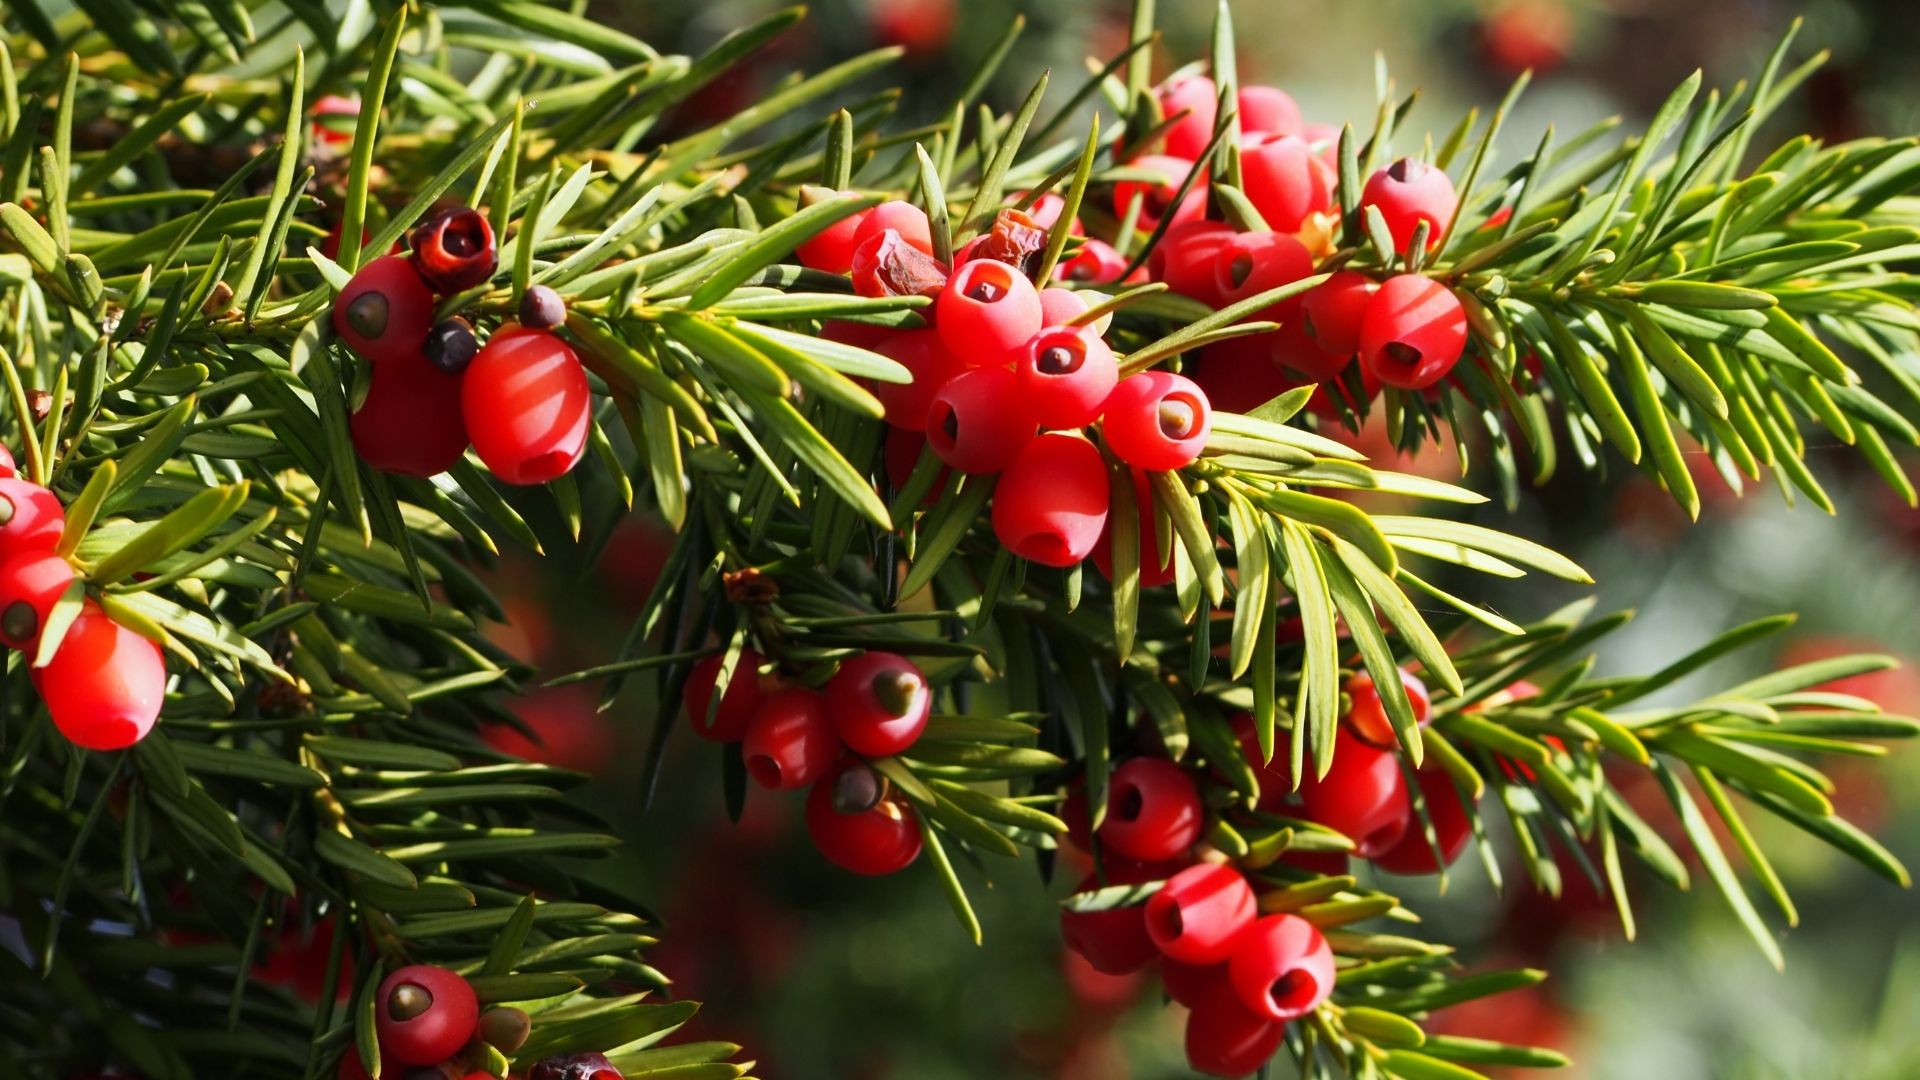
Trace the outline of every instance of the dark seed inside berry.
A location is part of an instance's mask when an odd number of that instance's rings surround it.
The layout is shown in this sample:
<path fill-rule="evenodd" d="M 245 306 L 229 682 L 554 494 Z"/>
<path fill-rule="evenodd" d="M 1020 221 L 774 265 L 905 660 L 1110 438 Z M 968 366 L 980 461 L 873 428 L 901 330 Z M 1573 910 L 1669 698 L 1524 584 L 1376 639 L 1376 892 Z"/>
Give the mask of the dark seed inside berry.
<path fill-rule="evenodd" d="M 530 1033 L 530 1018 L 527 1013 L 517 1008 L 503 1006 L 488 1009 L 479 1016 L 477 1031 L 482 1041 L 506 1054 L 511 1054 L 524 1045 Z"/>
<path fill-rule="evenodd" d="M 1067 265 L 1065 275 L 1067 280 L 1080 282 L 1089 281 L 1094 277 L 1095 271 L 1088 263 L 1072 262 Z"/>
<path fill-rule="evenodd" d="M 1284 974 L 1271 985 L 1270 993 L 1275 1003 L 1283 1008 L 1291 1007 L 1303 998 L 1311 998 L 1315 990 L 1314 982 L 1310 974 L 1295 969 Z"/>
<path fill-rule="evenodd" d="M 959 423 L 957 413 L 949 407 L 941 424 L 941 429 L 950 442 L 957 442 L 959 434 Z"/>
<path fill-rule="evenodd" d="M 38 632 L 38 614 L 31 604 L 24 600 L 19 600 L 8 606 L 0 616 L 0 629 L 10 638 L 16 640 L 29 640 Z"/>
<path fill-rule="evenodd" d="M 1037 360 L 1036 367 L 1041 373 L 1051 375 L 1066 375 L 1077 371 L 1083 359 L 1081 352 L 1063 345 L 1056 345 L 1045 349 Z"/>
<path fill-rule="evenodd" d="M 833 792 L 833 806 L 836 811 L 843 814 L 855 814 L 870 810 L 879 803 L 884 793 L 883 781 L 871 768 L 861 765 L 843 771 L 835 781 Z"/>
<path fill-rule="evenodd" d="M 1238 288 L 1244 284 L 1250 276 L 1254 266 L 1252 257 L 1248 254 L 1240 254 L 1230 263 L 1230 275 L 1233 287 Z"/>
<path fill-rule="evenodd" d="M 1415 164 L 1411 159 L 1401 158 L 1388 167 L 1388 175 L 1396 182 L 1406 182 L 1410 179 L 1410 175 L 1415 168 Z"/>
<path fill-rule="evenodd" d="M 394 989 L 388 1001 L 388 1012 L 391 1019 L 402 1022 L 416 1018 L 431 1008 L 434 1000 L 432 994 L 424 987 L 411 983 L 405 983 Z"/>
<path fill-rule="evenodd" d="M 974 300 L 984 303 L 992 303 L 1000 299 L 1004 294 L 1004 290 L 996 283 L 984 280 L 980 280 L 972 284 L 967 290 L 965 295 Z"/>
<path fill-rule="evenodd" d="M 1161 432 L 1170 439 L 1179 440 L 1191 437 L 1197 425 L 1198 414 L 1192 403 L 1180 398 L 1169 398 L 1162 401 L 1158 408 L 1158 420 Z"/>
<path fill-rule="evenodd" d="M 534 285 L 529 287 L 522 299 L 519 309 L 519 320 L 522 325 L 532 329 L 546 329 L 559 325 L 565 321 L 567 311 L 565 301 L 553 288 L 543 285 Z"/>
<path fill-rule="evenodd" d="M 1390 359 L 1399 364 L 1411 367 L 1416 365 L 1421 361 L 1423 353 L 1417 348 L 1404 342 L 1391 342 L 1386 344 L 1383 350 Z"/>
<path fill-rule="evenodd" d="M 1112 812 L 1121 821 L 1133 821 L 1139 817 L 1144 807 L 1144 798 L 1138 787 L 1128 787 L 1118 795 L 1112 806 Z"/>
<path fill-rule="evenodd" d="M 458 375 L 466 369 L 478 352 L 478 344 L 470 324 L 460 317 L 452 317 L 437 324 L 430 332 L 424 347 L 425 355 L 436 367 L 450 375 Z"/>
<path fill-rule="evenodd" d="M 348 306 L 346 315 L 348 323 L 356 333 L 368 339 L 379 339 L 385 332 L 389 321 L 390 305 L 384 293 L 368 292 L 355 297 Z"/>
<path fill-rule="evenodd" d="M 448 229 L 444 237 L 443 246 L 447 253 L 458 258 L 466 258 L 476 253 L 479 249 L 478 238 L 469 231 L 455 227 Z"/>
<path fill-rule="evenodd" d="M 872 679 L 871 690 L 875 699 L 888 714 L 897 718 L 906 716 L 911 710 L 914 699 L 924 684 L 920 676 L 911 671 L 898 670 L 880 673 Z"/>
<path fill-rule="evenodd" d="M 11 522 L 15 513 L 15 507 L 11 500 L 0 495 L 0 527 L 3 527 Z"/>

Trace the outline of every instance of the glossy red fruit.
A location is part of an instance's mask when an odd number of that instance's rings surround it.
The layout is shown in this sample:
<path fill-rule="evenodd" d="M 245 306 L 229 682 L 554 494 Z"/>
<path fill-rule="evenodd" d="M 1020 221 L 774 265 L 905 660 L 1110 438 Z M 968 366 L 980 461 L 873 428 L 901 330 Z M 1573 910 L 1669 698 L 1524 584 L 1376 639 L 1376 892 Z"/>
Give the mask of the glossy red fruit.
<path fill-rule="evenodd" d="M 353 119 L 358 117 L 361 103 L 358 99 L 329 94 L 323 96 L 314 103 L 308 113 L 313 119 L 309 126 L 314 138 L 319 142 L 332 146 L 352 143 L 354 127 Z"/>
<path fill-rule="evenodd" d="M 1146 473 L 1138 469 L 1130 469 L 1138 518 L 1137 532 L 1139 585 L 1144 588 L 1158 587 L 1169 583 L 1175 578 L 1173 558 L 1164 557 L 1161 549 L 1151 487 Z M 1110 580 L 1113 576 L 1112 536 L 1114 519 L 1110 516 L 1092 553 L 1092 557 L 1099 572 Z"/>
<path fill-rule="evenodd" d="M 884 464 L 887 480 L 895 492 L 904 489 L 928 445 L 924 432 L 893 427 L 887 431 L 883 447 Z M 923 505 L 931 505 L 936 502 L 951 476 L 951 469 L 941 463 L 935 478 L 923 498 Z"/>
<path fill-rule="evenodd" d="M 1334 961 L 1331 949 L 1318 929 L 1304 918 L 1289 914 L 1268 915 L 1254 922 L 1235 943 L 1228 967 L 1229 980 L 1242 1004 L 1257 1015 L 1274 1022 L 1285 1022 L 1307 1015 L 1330 997 L 1334 984 Z"/>
<path fill-rule="evenodd" d="M 417 270 L 422 280 L 437 294 L 449 295 L 484 285 L 498 269 L 498 255 L 491 225 L 486 216 L 471 208 L 462 207 L 445 210 L 432 216 L 411 231 L 409 240 Z"/>
<path fill-rule="evenodd" d="M 934 252 L 929 218 L 925 211 L 909 202 L 895 200 L 879 204 L 863 215 L 853 238 L 855 250 L 888 229 L 896 230 L 904 242 L 929 257 Z"/>
<path fill-rule="evenodd" d="M 1044 329 L 1064 326 L 1088 310 L 1088 302 L 1082 294 L 1070 289 L 1056 287 L 1042 288 L 1039 293 Z"/>
<path fill-rule="evenodd" d="M 360 1059 L 357 1046 L 350 1046 L 337 1064 L 335 1075 L 336 1080 L 377 1080 L 365 1068 Z"/>
<path fill-rule="evenodd" d="M 888 795 L 886 781 L 860 759 L 844 759 L 813 784 L 806 801 L 805 818 L 808 832 L 820 854 L 839 867 L 861 875 L 878 876 L 897 872 L 912 863 L 922 850 L 922 835 L 905 802 Z"/>
<path fill-rule="evenodd" d="M 76 578 L 73 569 L 65 558 L 49 550 L 21 552 L 0 563 L 0 644 L 19 650 L 28 650 L 37 642 L 53 607 Z"/>
<path fill-rule="evenodd" d="M 125 748 L 143 739 L 159 715 L 165 691 L 166 667 L 159 645 L 113 622 L 98 605 L 89 600 L 70 627 L 47 666 L 31 669 L 32 682 L 44 700 L 56 728 L 74 744 L 85 749 L 105 751 Z"/>
<path fill-rule="evenodd" d="M 889 334 L 872 345 L 873 350 L 907 367 L 914 380 L 907 384 L 875 382 L 871 390 L 884 408 L 886 421 L 892 426 L 913 431 L 925 431 L 930 406 L 934 397 L 950 380 L 969 369 L 947 349 L 938 333 L 931 329 L 908 329 Z"/>
<path fill-rule="evenodd" d="M 731 742 L 741 739 L 763 699 L 757 672 L 765 659 L 753 649 L 742 649 L 717 708 L 712 703 L 724 659 L 722 654 L 701 659 L 691 670 L 683 691 L 689 721 L 695 733 L 704 739 L 716 742 Z"/>
<path fill-rule="evenodd" d="M 50 551 L 56 546 L 65 528 L 64 510 L 57 496 L 47 489 L 17 477 L 0 478 L 0 559 L 31 551 Z"/>
<path fill-rule="evenodd" d="M 1174 200 L 1182 183 L 1194 166 L 1193 159 L 1163 154 L 1147 154 L 1127 162 L 1127 168 L 1146 171 L 1161 178 L 1158 182 L 1146 180 L 1121 180 L 1115 184 L 1113 206 L 1114 215 L 1123 220 L 1137 193 L 1142 203 L 1136 222 L 1138 229 L 1151 230 L 1165 217 L 1176 223 L 1200 220 L 1205 214 L 1208 180 L 1204 169 L 1177 205 Z"/>
<path fill-rule="evenodd" d="M 1387 714 L 1377 686 L 1369 672 L 1361 671 L 1348 679 L 1344 687 L 1352 705 L 1344 718 L 1348 731 L 1364 743 L 1383 750 L 1393 750 L 1399 743 Z M 1399 673 L 1418 725 L 1427 724 L 1430 712 L 1430 696 L 1423 681 L 1403 668 Z"/>
<path fill-rule="evenodd" d="M 1214 863 L 1200 863 L 1181 871 L 1168 880 L 1161 890 L 1148 899 L 1146 907 L 1147 930 L 1157 948 L 1167 957 L 1184 964 L 1211 965 L 1225 961 L 1234 950 L 1236 937 L 1253 922 L 1258 912 L 1254 895 L 1242 874 L 1231 866 Z"/>
<path fill-rule="evenodd" d="M 559 336 L 506 323 L 494 334 L 468 367 L 461 384 L 461 404 L 467 428 L 478 456 L 497 477 L 510 484 L 529 485 L 547 483 L 570 471 L 584 454 L 592 396 L 585 371 L 576 353 Z"/>
<path fill-rule="evenodd" d="M 1098 419 L 1105 401 L 1118 382 L 1118 364 L 1109 346 L 1088 327 L 1053 326 L 1041 331 L 1027 345 L 1015 367 L 1017 399 L 1045 429 L 1081 428 Z"/>
<path fill-rule="evenodd" d="M 1108 284 L 1119 281 L 1129 262 L 1104 240 L 1087 239 L 1072 257 L 1061 262 L 1056 269 L 1056 278 L 1064 281 L 1087 284 Z"/>
<path fill-rule="evenodd" d="M 1161 960 L 1161 976 L 1164 991 L 1169 999 L 1190 1009 L 1204 996 L 1210 986 L 1226 982 L 1227 972 L 1225 962 L 1205 966 L 1186 964 L 1163 956 Z"/>
<path fill-rule="evenodd" d="M 1066 944 L 1097 970 L 1109 974 L 1124 974 L 1143 969 L 1157 958 L 1158 952 L 1147 932 L 1144 904 L 1136 904 L 1097 911 L 1075 911 L 1064 906 L 1061 911 L 1061 931 Z M 1076 885 L 1075 893 L 1090 892 L 1115 885 L 1136 885 L 1168 878 L 1178 868 L 1167 864 L 1141 863 L 1123 858 L 1108 858 L 1103 861 L 1104 879 L 1098 874 L 1089 874 Z"/>
<path fill-rule="evenodd" d="M 830 273 L 844 274 L 850 271 L 857 244 L 856 237 L 869 210 L 857 212 L 834 223 L 797 246 L 795 254 L 803 266 Z M 857 192 L 848 191 L 836 192 L 830 189 L 812 186 L 802 186 L 799 202 L 803 208 L 835 196 L 857 196 Z"/>
<path fill-rule="evenodd" d="M 1339 377 L 1351 361 L 1351 356 L 1336 356 L 1324 352 L 1309 334 L 1304 317 L 1295 315 L 1270 335 L 1264 336 L 1268 346 L 1267 357 L 1269 365 L 1291 377 L 1296 375 L 1308 382 L 1323 382 Z"/>
<path fill-rule="evenodd" d="M 1038 293 L 1032 282 L 1010 265 L 988 259 L 976 259 L 957 269 L 935 302 L 934 323 L 949 351 L 969 366 L 993 366 L 1003 364 L 1042 327 L 1042 311 Z"/>
<path fill-rule="evenodd" d="M 870 651 L 844 662 L 825 687 L 828 711 L 838 738 L 857 753 L 871 758 L 900 754 L 912 746 L 926 727 L 933 697 L 926 677 L 919 667 L 904 657 L 889 652 Z"/>
<path fill-rule="evenodd" d="M 1254 718 L 1251 713 L 1242 712 L 1230 716 L 1229 722 L 1246 760 L 1253 772 L 1259 788 L 1258 807 L 1263 810 L 1283 812 L 1293 788 L 1288 739 L 1284 732 L 1276 732 L 1274 755 L 1271 760 L 1262 760 Z"/>
<path fill-rule="evenodd" d="M 1296 135 L 1260 135 L 1243 141 L 1242 176 L 1246 195 L 1272 230 L 1289 234 L 1299 232 L 1313 214 L 1326 212 L 1332 207 L 1337 183 L 1332 167 L 1314 153 L 1307 141 Z"/>
<path fill-rule="evenodd" d="M 431 965 L 411 965 L 392 972 L 380 985 L 376 993 L 375 1026 L 384 1063 L 389 1061 L 418 1066 L 439 1064 L 458 1053 L 475 1034 L 479 1013 L 477 998 L 469 983 L 454 971 Z"/>
<path fill-rule="evenodd" d="M 1248 1009 L 1240 1000 L 1228 980 L 1223 979 L 1203 984 L 1191 1007 L 1185 1031 L 1185 1051 L 1189 1066 L 1206 1075 L 1228 1078 L 1243 1077 L 1257 1071 L 1273 1057 L 1284 1039 L 1285 1025 L 1272 1022 Z"/>
<path fill-rule="evenodd" d="M 1034 201 L 1027 213 L 1034 223 L 1044 229 L 1051 230 L 1057 223 L 1061 214 L 1065 208 L 1065 199 L 1056 193 L 1047 192 Z M 1070 222 L 1068 230 L 1071 236 L 1085 236 L 1085 228 L 1077 217 Z"/>
<path fill-rule="evenodd" d="M 1355 854 L 1370 859 L 1393 847 L 1408 826 L 1407 787 L 1395 754 L 1367 745 L 1342 728 L 1336 731 L 1332 765 L 1325 777 L 1316 778 L 1311 763 L 1298 791 L 1308 818 L 1342 833 L 1356 843 Z M 1314 761 L 1310 749 L 1307 760 Z"/>
<path fill-rule="evenodd" d="M 1121 379 L 1103 405 L 1102 434 L 1109 449 L 1122 460 L 1135 467 L 1151 471 L 1173 471 L 1197 460 L 1211 430 L 1211 410 L 1206 393 L 1188 378 L 1163 371 L 1148 371 Z"/>
<path fill-rule="evenodd" d="M 1167 154 L 1192 160 L 1204 153 L 1211 141 L 1218 111 L 1218 90 L 1213 80 L 1203 75 L 1192 75 L 1169 81 L 1156 90 L 1163 118 L 1173 121 L 1164 137 L 1164 146 Z"/>
<path fill-rule="evenodd" d="M 824 695 L 806 688 L 791 688 L 766 695 L 744 732 L 741 748 L 748 773 L 765 789 L 788 790 L 807 786 L 826 773 L 840 754 L 841 745 L 828 714 Z"/>
<path fill-rule="evenodd" d="M 1033 439 L 1038 426 L 1022 400 L 1015 396 L 1020 386 L 1014 372 L 1004 367 L 973 368 L 951 379 L 935 393 L 928 409 L 926 427 L 928 440 L 935 453 L 951 466 L 969 473 L 995 473 L 1006 469 Z"/>
<path fill-rule="evenodd" d="M 1190 221 L 1169 228 L 1150 253 L 1147 265 L 1149 276 L 1154 280 L 1165 282 L 1172 291 L 1217 308 L 1224 302 L 1214 270 L 1214 264 L 1219 251 L 1235 234 L 1231 227 L 1220 222 Z"/>
<path fill-rule="evenodd" d="M 419 356 L 433 323 L 433 295 L 411 260 L 401 256 L 387 255 L 367 263 L 355 273 L 334 301 L 330 319 L 337 334 L 350 349 L 376 364 Z"/>
<path fill-rule="evenodd" d="M 1399 841 L 1384 851 L 1372 857 L 1376 866 L 1391 873 L 1406 875 L 1435 874 L 1458 859 L 1472 835 L 1472 824 L 1461 796 L 1444 770 L 1429 764 L 1414 775 L 1432 824 L 1439 851 L 1437 855 L 1409 799 L 1405 803 L 1408 825 Z"/>
<path fill-rule="evenodd" d="M 1305 122 L 1300 109 L 1290 95 L 1276 87 L 1260 85 L 1240 86 L 1237 96 L 1239 121 L 1243 133 L 1258 133 L 1278 135 L 1297 135 L 1305 131 Z"/>
<path fill-rule="evenodd" d="M 1420 275 L 1406 274 L 1387 279 L 1367 307 L 1361 323 L 1360 362 L 1364 368 L 1385 385 L 1419 391 L 1437 383 L 1451 371 L 1464 352 L 1468 337 L 1467 317 L 1459 299 L 1441 282 Z"/>
<path fill-rule="evenodd" d="M 1341 269 L 1303 296 L 1301 310 L 1306 332 L 1322 352 L 1344 364 L 1359 350 L 1362 320 L 1379 287 L 1378 282 L 1358 271 Z"/>
<path fill-rule="evenodd" d="M 1110 502 L 1106 465 L 1099 451 L 1083 437 L 1061 433 L 1045 433 L 1031 440 L 999 479 L 992 500 L 992 521 L 996 536 L 1014 555 L 1045 565 L 1065 568 L 1080 562 L 1091 553 L 1106 524 Z"/>
<path fill-rule="evenodd" d="M 1212 407 L 1220 411 L 1247 413 L 1300 383 L 1278 367 L 1276 340 L 1272 335 L 1254 335 L 1227 339 L 1204 347 L 1185 372 L 1207 394 Z"/>
<path fill-rule="evenodd" d="M 349 421 L 355 451 L 370 467 L 383 472 L 425 477 L 445 472 L 459 460 L 470 444 L 461 403 L 461 379 L 436 368 L 421 352 L 402 357 L 394 357 L 374 365 L 368 395 Z"/>
<path fill-rule="evenodd" d="M 1182 858 L 1198 838 L 1203 824 L 1203 812 L 1196 784 L 1176 763 L 1164 758 L 1138 756 L 1115 768 L 1110 778 L 1107 813 L 1097 834 L 1102 844 L 1129 858 L 1152 862 Z"/>
<path fill-rule="evenodd" d="M 1226 304 L 1238 303 L 1268 291 L 1313 276 L 1313 259 L 1305 245 L 1291 235 L 1272 232 L 1234 234 L 1219 248 L 1214 259 L 1215 287 Z M 1297 296 L 1265 308 L 1252 318 L 1288 322 L 1301 305 L 1301 297 Z"/>
<path fill-rule="evenodd" d="M 1423 222 L 1428 226 L 1427 250 L 1432 250 L 1439 245 L 1459 202 L 1452 183 L 1444 170 L 1414 159 L 1403 158 L 1371 175 L 1362 190 L 1361 205 L 1377 207 L 1386 223 L 1398 253 L 1405 254 L 1419 225 Z"/>

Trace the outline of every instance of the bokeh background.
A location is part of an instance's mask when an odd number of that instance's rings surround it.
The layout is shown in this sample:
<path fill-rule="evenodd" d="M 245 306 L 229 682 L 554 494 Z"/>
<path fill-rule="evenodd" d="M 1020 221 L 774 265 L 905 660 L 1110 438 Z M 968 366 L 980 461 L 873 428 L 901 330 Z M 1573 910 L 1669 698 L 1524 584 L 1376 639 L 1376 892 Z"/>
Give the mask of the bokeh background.
<path fill-rule="evenodd" d="M 631 841 L 622 859 L 600 866 L 607 882 L 653 903 L 668 929 L 656 962 L 684 994 L 706 1000 L 700 1035 L 745 1042 L 768 1080 L 919 1078 L 1123 1080 L 1182 1076 L 1178 1017 L 1146 981 L 1104 977 L 1069 962 L 1059 942 L 1051 888 L 1030 864 L 964 868 L 987 932 L 985 949 L 964 941 L 930 872 L 871 882 L 834 871 L 813 853 L 798 823 L 798 800 L 752 793 L 741 823 L 726 820 L 716 748 L 683 736 L 672 740 L 656 801 L 645 815 L 636 775 L 657 712 L 640 678 L 610 711 L 595 713 L 595 689 L 542 691 L 523 713 L 546 743 L 528 752 L 599 774 L 589 796 Z M 1711 891 L 1684 895 L 1639 883 L 1640 942 L 1623 943 L 1610 913 L 1573 874 L 1560 904 L 1530 894 L 1516 871 L 1502 897 L 1467 858 L 1441 897 L 1426 883 L 1395 883 L 1429 918 L 1425 931 L 1486 966 L 1543 965 L 1555 973 L 1544 986 L 1450 1014 L 1448 1030 L 1558 1047 L 1575 1057 L 1578 1078 L 1915 1078 L 1920 1069 L 1920 904 L 1804 836 L 1750 815 L 1799 901 L 1803 926 L 1786 937 L 1787 975 L 1770 970 Z M 1805 18 L 1794 60 L 1828 48 L 1833 59 L 1755 146 L 1806 130 L 1826 140 L 1920 131 L 1919 40 L 1911 0 L 1362 0 L 1340 3 L 1235 2 L 1243 79 L 1282 85 L 1316 121 L 1364 123 L 1373 110 L 1374 54 L 1384 56 L 1399 86 L 1423 90 L 1412 128 L 1445 133 L 1470 104 L 1490 105 L 1523 67 L 1536 79 L 1509 126 L 1511 157 L 1550 123 L 1567 136 L 1610 114 L 1640 121 L 1696 65 L 1721 87 L 1753 72 L 1792 19 Z M 1602 670 L 1651 670 L 1735 623 L 1778 611 L 1803 613 L 1791 635 L 1705 677 L 1727 685 L 1756 665 L 1860 648 L 1920 657 L 1920 516 L 1895 500 L 1841 447 L 1809 455 L 1841 510 L 1832 518 L 1766 482 L 1736 497 L 1702 462 L 1703 520 L 1692 527 L 1651 482 L 1615 461 L 1603 477 L 1570 466 L 1511 513 L 1493 506 L 1481 518 L 1567 551 L 1596 575 L 1601 609 L 1638 608 L 1640 618 L 1601 650 Z M 905 115 L 940 106 L 1016 14 L 1029 26 L 988 97 L 1007 108 L 1045 67 L 1062 83 L 1125 45 L 1127 4 L 1110 0 L 823 0 L 801 26 L 692 106 L 709 119 L 756 99 L 781 78 L 890 43 L 907 49 L 892 77 L 907 88 Z M 668 551 L 664 528 L 641 515 L 589 523 L 588 542 L 572 548 L 547 521 L 549 559 L 505 559 L 493 573 L 515 620 L 502 639 L 550 673 L 608 660 Z M 1911 865 L 1920 864 L 1920 754 L 1895 749 L 1888 762 L 1825 761 L 1842 786 L 1838 805 Z M 666 50 L 694 52 L 781 5 L 761 0 L 593 0 L 589 10 Z M 1212 4 L 1163 0 L 1161 70 L 1205 54 Z M 1902 670 L 1851 685 L 1899 714 L 1920 711 L 1920 676 Z M 1498 597 L 1503 611 L 1519 619 L 1542 615 L 1577 594 L 1532 586 Z M 1402 461 L 1401 468 L 1455 476 L 1451 452 Z"/>

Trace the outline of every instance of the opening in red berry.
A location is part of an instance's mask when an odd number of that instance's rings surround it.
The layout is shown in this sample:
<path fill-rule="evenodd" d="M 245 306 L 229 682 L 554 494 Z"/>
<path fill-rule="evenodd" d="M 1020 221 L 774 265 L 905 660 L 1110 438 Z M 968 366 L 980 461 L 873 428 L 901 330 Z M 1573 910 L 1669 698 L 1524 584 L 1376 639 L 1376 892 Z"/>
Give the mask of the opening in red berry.
<path fill-rule="evenodd" d="M 433 290 L 443 295 L 463 291 L 485 283 L 499 266 L 491 225 L 485 216 L 470 208 L 454 208 L 436 215 L 414 229 L 410 241 L 421 276 Z"/>
<path fill-rule="evenodd" d="M 1284 974 L 1272 984 L 1270 995 L 1278 1009 L 1285 1012 L 1304 1012 L 1318 994 L 1318 983 L 1311 975 L 1303 971 L 1295 970 Z"/>

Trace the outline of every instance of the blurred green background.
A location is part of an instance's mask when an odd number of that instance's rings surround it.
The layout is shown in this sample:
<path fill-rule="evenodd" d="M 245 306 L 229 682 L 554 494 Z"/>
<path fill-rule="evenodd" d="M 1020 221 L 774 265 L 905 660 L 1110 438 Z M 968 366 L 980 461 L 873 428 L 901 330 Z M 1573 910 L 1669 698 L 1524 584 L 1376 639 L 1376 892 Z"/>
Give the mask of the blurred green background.
<path fill-rule="evenodd" d="M 878 882 L 835 872 L 813 853 L 798 823 L 799 800 L 752 793 L 741 824 L 726 822 L 716 748 L 681 735 L 672 741 L 655 806 L 643 816 L 635 777 L 654 714 L 643 679 L 609 713 L 595 715 L 593 692 L 549 691 L 529 701 L 525 715 L 548 739 L 543 755 L 601 773 L 591 796 L 633 842 L 605 879 L 654 906 L 668 926 L 657 962 L 683 993 L 706 1001 L 697 1036 L 745 1042 L 767 1080 L 1002 1077 L 1120 1080 L 1183 1076 L 1177 1010 L 1161 1007 L 1158 987 L 1068 967 L 1058 938 L 1053 897 L 1031 863 L 963 868 L 986 928 L 986 948 L 968 945 L 924 867 Z M 1639 882 L 1640 942 L 1629 946 L 1574 876 L 1560 905 L 1532 895 L 1516 870 L 1501 897 L 1467 858 L 1441 897 L 1427 881 L 1394 884 L 1471 966 L 1545 965 L 1555 974 L 1541 989 L 1461 1010 L 1444 1023 L 1449 1031 L 1554 1046 L 1574 1055 L 1579 1078 L 1920 1077 L 1920 904 L 1806 837 L 1751 816 L 1799 903 L 1803 926 L 1786 937 L 1787 974 L 1774 974 L 1711 892 L 1683 895 Z M 1288 89 L 1312 120 L 1370 122 L 1377 51 L 1400 86 L 1423 91 L 1411 128 L 1445 133 L 1469 105 L 1493 103 L 1521 68 L 1535 68 L 1535 84 L 1508 125 L 1511 155 L 1550 123 L 1565 137 L 1610 114 L 1639 120 L 1697 65 L 1721 87 L 1753 72 L 1793 18 L 1806 19 L 1793 60 L 1830 48 L 1834 57 L 1755 147 L 1803 130 L 1829 140 L 1920 131 L 1912 0 L 1484 0 L 1372 0 L 1340 4 L 1236 2 L 1242 78 Z M 1597 576 L 1600 610 L 1637 607 L 1641 617 L 1603 649 L 1602 671 L 1650 670 L 1744 619 L 1794 609 L 1804 617 L 1780 650 L 1744 658 L 1749 665 L 1857 648 L 1920 657 L 1920 515 L 1898 503 L 1840 451 L 1809 455 L 1842 510 L 1831 519 L 1805 503 L 1791 510 L 1771 480 L 1737 498 L 1701 468 L 1708 507 L 1693 528 L 1650 482 L 1612 459 L 1610 475 L 1579 474 L 1565 453 L 1561 475 L 1510 514 L 1492 505 L 1480 517 L 1567 551 Z M 826 0 L 742 76 L 714 88 L 694 103 L 708 116 L 740 107 L 786 76 L 890 43 L 904 46 L 905 115 L 940 106 L 1016 13 L 1029 27 L 989 96 L 1005 108 L 1047 67 L 1059 85 L 1125 46 L 1128 4 L 1080 0 Z M 566 556 L 504 563 L 496 576 L 516 620 L 502 638 L 553 673 L 607 660 L 667 550 L 662 528 L 638 516 L 619 523 L 597 567 Z M 1823 761 L 1842 782 L 1839 807 L 1913 866 L 1920 858 L 1920 756 L 1895 749 L 1888 762 Z M 595 14 L 666 49 L 691 53 L 782 5 L 760 0 L 595 0 Z M 1205 54 L 1212 4 L 1163 0 L 1161 71 Z M 1895 672 L 1858 687 L 1896 713 L 1920 712 L 1920 676 Z M 1497 597 L 1502 611 L 1524 620 L 1580 595 L 1558 587 L 1531 587 Z M 1401 465 L 1451 475 L 1451 452 Z M 1746 674 L 1735 660 L 1703 677 L 1722 686 Z"/>

